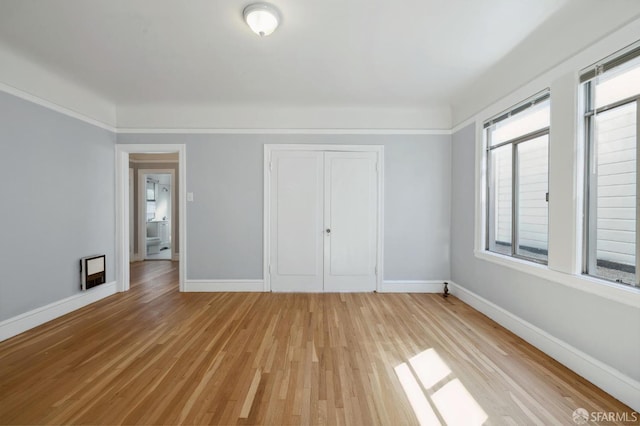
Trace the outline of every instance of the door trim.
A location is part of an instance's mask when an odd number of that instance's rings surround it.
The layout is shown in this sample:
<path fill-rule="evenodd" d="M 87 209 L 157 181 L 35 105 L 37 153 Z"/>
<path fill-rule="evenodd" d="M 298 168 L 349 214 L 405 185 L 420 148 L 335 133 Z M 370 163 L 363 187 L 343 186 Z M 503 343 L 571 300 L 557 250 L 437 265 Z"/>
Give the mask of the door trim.
<path fill-rule="evenodd" d="M 178 162 L 179 166 L 178 175 L 179 184 L 178 193 L 179 231 L 180 235 L 179 248 L 179 291 L 185 291 L 187 253 L 186 252 L 187 227 L 186 206 L 186 145 L 182 144 L 115 144 L 116 172 L 115 178 L 116 194 L 116 254 L 115 259 L 117 291 L 121 292 L 128 291 L 130 286 L 129 267 L 130 260 L 129 251 L 129 209 L 133 207 L 129 205 L 129 189 L 128 180 L 129 158 L 131 153 L 178 153 Z"/>
<path fill-rule="evenodd" d="M 264 184 L 263 217 L 263 266 L 264 292 L 271 292 L 271 285 L 269 268 L 270 250 L 270 235 L 271 165 L 271 154 L 275 151 L 297 151 L 372 152 L 376 153 L 378 166 L 377 181 L 378 194 L 377 201 L 377 212 L 376 283 L 376 293 L 382 288 L 383 273 L 384 221 L 384 145 L 342 145 L 320 144 L 264 144 L 264 153 L 263 180 Z"/>

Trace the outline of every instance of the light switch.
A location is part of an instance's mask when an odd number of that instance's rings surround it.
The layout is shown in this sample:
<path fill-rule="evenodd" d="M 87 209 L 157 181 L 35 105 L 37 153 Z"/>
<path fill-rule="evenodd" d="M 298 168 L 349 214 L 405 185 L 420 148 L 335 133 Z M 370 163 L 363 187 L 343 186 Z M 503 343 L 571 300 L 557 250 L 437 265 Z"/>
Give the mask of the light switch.
<path fill-rule="evenodd" d="M 193 192 L 188 192 L 187 195 L 187 201 L 189 202 L 193 202 L 194 200 L 194 196 Z"/>

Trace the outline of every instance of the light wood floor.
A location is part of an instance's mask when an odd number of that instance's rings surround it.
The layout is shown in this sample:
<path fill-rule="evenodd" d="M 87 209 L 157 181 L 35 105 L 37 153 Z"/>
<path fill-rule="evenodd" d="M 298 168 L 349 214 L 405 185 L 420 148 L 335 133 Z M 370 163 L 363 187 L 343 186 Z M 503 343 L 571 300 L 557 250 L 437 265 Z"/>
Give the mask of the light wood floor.
<path fill-rule="evenodd" d="M 464 425 L 484 421 L 488 424 L 572 424 L 573 410 L 633 412 L 627 407 L 457 299 L 425 294 L 347 294 L 179 293 L 177 287 L 177 262 L 157 261 L 132 265 L 132 288 L 4 342 L 0 343 L 0 424 L 376 424 L 413 424 L 431 419 L 452 423 L 457 415 Z"/>

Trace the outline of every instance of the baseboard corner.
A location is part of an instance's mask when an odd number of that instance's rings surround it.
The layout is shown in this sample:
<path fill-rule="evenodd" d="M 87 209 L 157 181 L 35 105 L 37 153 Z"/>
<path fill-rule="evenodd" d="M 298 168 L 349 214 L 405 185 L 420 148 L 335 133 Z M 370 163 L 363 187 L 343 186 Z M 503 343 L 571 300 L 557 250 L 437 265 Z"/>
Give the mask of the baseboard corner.
<path fill-rule="evenodd" d="M 0 342 L 8 339 L 43 324 L 59 317 L 67 314 L 112 295 L 117 292 L 117 286 L 115 281 L 112 281 L 66 298 L 32 310 L 0 322 Z"/>

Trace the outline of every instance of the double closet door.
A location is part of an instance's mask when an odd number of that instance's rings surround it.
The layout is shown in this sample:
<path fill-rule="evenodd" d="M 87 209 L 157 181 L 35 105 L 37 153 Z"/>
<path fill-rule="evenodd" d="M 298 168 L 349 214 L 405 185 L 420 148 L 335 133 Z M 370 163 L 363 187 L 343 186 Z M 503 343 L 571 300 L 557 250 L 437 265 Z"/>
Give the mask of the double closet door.
<path fill-rule="evenodd" d="M 310 151 L 279 150 L 272 152 L 270 167 L 270 210 L 269 271 L 272 291 L 289 292 L 367 292 L 376 290 L 378 222 L 378 152 Z"/>

